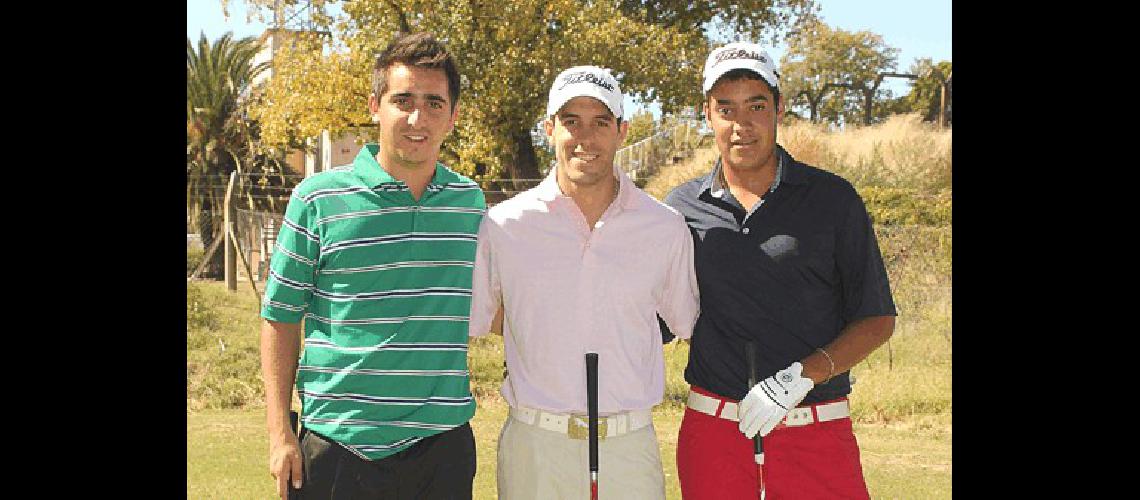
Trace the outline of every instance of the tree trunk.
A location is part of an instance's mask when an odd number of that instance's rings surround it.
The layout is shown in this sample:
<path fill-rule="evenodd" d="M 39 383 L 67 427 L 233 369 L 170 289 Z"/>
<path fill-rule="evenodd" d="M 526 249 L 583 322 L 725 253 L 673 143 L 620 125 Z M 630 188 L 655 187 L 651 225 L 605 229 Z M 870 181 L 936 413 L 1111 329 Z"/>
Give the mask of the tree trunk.
<path fill-rule="evenodd" d="M 863 89 L 864 99 L 864 125 L 871 125 L 872 121 L 873 100 L 875 89 Z"/>
<path fill-rule="evenodd" d="M 513 189 L 518 190 L 523 190 L 533 187 L 532 183 L 521 182 L 520 179 L 541 179 L 537 164 L 537 158 L 532 140 L 528 130 L 515 131 L 512 135 L 515 145 L 514 163 L 506 165 L 508 173 L 512 179 Z"/>

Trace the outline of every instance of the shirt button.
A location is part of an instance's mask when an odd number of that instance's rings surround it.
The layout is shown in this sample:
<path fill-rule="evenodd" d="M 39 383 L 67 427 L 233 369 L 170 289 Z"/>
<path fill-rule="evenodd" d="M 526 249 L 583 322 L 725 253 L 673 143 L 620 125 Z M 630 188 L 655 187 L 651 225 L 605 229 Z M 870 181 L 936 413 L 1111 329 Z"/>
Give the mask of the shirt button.
<path fill-rule="evenodd" d="M 742 234 L 749 234 L 750 229 L 748 228 L 744 228 L 742 232 L 744 233 Z"/>

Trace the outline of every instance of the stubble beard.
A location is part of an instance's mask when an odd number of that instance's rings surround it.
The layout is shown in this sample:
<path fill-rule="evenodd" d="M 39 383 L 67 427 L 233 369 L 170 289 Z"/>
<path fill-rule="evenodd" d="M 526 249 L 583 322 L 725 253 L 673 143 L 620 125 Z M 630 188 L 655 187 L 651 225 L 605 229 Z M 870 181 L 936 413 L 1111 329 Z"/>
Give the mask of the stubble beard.
<path fill-rule="evenodd" d="M 390 158 L 401 168 L 407 170 L 416 170 L 433 167 L 435 162 L 431 161 L 431 153 L 433 146 L 426 141 L 418 145 L 414 148 L 407 148 L 398 146 L 399 137 L 395 137 L 392 141 Z M 434 150 L 438 159 L 439 146 L 435 144 Z"/>
<path fill-rule="evenodd" d="M 746 171 L 760 170 L 770 164 L 775 165 L 777 146 L 776 139 L 777 133 L 774 129 L 770 143 L 766 141 L 768 145 L 756 154 L 752 155 L 744 155 L 738 154 L 734 155 L 730 144 L 726 144 L 727 154 L 722 150 L 721 155 L 722 161 L 735 170 Z"/>

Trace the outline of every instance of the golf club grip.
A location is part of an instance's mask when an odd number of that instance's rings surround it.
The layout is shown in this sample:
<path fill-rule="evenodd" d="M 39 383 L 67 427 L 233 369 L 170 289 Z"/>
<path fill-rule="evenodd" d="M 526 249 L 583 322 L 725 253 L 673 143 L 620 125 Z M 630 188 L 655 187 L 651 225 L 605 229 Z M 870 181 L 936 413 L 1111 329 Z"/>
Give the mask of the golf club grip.
<path fill-rule="evenodd" d="M 746 352 L 748 363 L 748 386 L 749 390 L 757 384 L 757 367 L 755 347 L 755 343 L 749 340 L 746 344 Z M 757 435 L 754 438 L 755 453 L 759 455 L 763 453 L 762 440 L 761 436 Z"/>
<path fill-rule="evenodd" d="M 598 353 L 585 353 L 586 368 L 588 424 L 589 436 L 589 470 L 592 472 L 598 472 Z"/>

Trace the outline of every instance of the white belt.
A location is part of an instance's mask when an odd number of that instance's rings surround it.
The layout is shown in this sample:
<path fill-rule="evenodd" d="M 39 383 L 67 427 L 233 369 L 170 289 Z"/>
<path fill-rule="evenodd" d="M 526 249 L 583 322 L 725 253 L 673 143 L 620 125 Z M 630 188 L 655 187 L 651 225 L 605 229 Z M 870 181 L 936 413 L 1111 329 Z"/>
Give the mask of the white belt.
<path fill-rule="evenodd" d="M 793 408 L 781 423 L 787 426 L 800 426 L 844 418 L 850 416 L 848 401 L 844 400 L 830 403 Z M 718 408 L 721 404 L 722 400 L 690 390 L 688 401 L 688 407 L 703 413 L 732 421 L 738 421 L 738 403 L 725 401 L 723 407 L 718 414 Z"/>
<path fill-rule="evenodd" d="M 588 439 L 588 417 L 584 415 L 552 413 L 532 408 L 511 406 L 510 411 L 510 416 L 521 422 L 531 425 L 535 425 L 543 429 L 565 434 L 574 439 Z M 652 423 L 651 411 L 647 410 L 636 410 L 598 418 L 598 432 L 599 440 L 609 437 L 615 437 L 635 431 Z"/>

